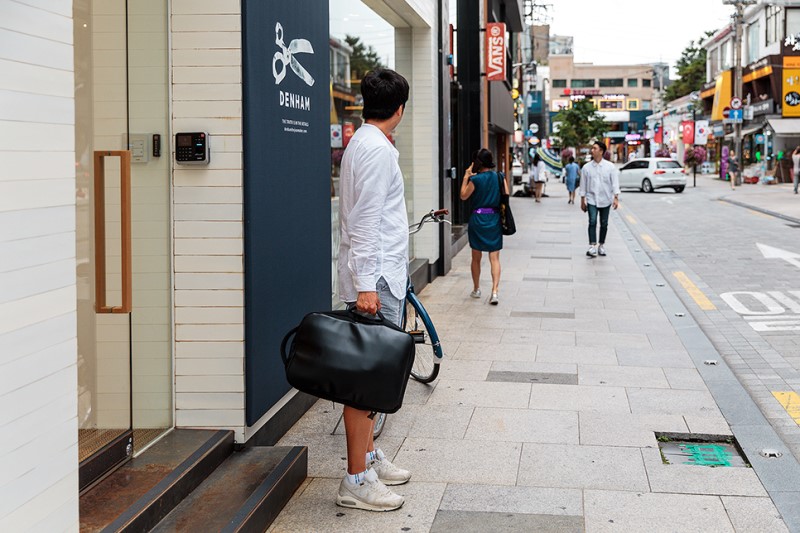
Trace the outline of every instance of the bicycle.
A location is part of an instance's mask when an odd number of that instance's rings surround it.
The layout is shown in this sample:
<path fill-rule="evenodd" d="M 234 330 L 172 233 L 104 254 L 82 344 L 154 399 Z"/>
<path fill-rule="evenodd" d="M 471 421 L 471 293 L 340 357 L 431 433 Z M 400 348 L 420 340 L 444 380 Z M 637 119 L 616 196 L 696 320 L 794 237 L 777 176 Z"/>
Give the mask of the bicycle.
<path fill-rule="evenodd" d="M 419 382 L 424 384 L 431 383 L 438 376 L 440 365 L 444 355 L 440 340 L 429 314 L 420 301 L 415 292 L 413 284 L 409 278 L 401 325 L 413 338 L 415 343 L 416 353 L 410 376 Z M 409 235 L 413 235 L 419 232 L 425 224 L 430 222 L 452 224 L 444 218 L 450 211 L 444 209 L 431 211 L 423 216 L 419 222 L 409 226 Z M 382 432 L 387 415 L 383 413 L 378 413 L 375 418 L 373 438 L 377 438 Z"/>
<path fill-rule="evenodd" d="M 413 338 L 415 343 L 415 359 L 409 376 L 424 384 L 431 383 L 438 376 L 440 364 L 444 355 L 440 340 L 432 321 L 429 315 L 417 296 L 413 284 L 409 278 L 401 325 Z M 417 223 L 409 225 L 409 235 L 413 235 L 419 232 L 425 224 L 432 222 L 451 224 L 445 217 L 450 211 L 444 209 L 431 211 L 423 216 L 421 220 Z M 376 413 L 373 435 L 376 439 L 381 433 L 384 427 L 387 413 Z M 341 414 L 331 434 L 335 433 L 342 420 Z M 425 346 L 421 350 L 420 345 Z"/>

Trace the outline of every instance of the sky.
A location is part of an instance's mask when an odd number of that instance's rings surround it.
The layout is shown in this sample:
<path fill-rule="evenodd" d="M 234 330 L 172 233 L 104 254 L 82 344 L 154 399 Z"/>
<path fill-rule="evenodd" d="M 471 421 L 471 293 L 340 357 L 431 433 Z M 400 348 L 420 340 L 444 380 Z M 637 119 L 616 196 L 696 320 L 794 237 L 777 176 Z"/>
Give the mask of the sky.
<path fill-rule="evenodd" d="M 595 0 L 538 0 L 538 3 L 552 4 L 550 34 L 574 36 L 574 61 L 608 65 L 668 62 L 671 68 L 671 77 L 675 76 L 675 64 L 690 41 L 697 41 L 707 29 L 714 31 L 730 23 L 730 16 L 733 12 L 733 6 L 723 5 L 722 0 L 614 0 L 610 2 L 599 2 Z"/>
<path fill-rule="evenodd" d="M 702 37 L 706 30 L 716 30 L 730 23 L 730 16 L 733 12 L 733 6 L 723 5 L 722 0 L 612 0 L 606 3 L 595 0 L 536 0 L 541 4 L 549 4 L 551 34 L 573 36 L 575 61 L 609 65 L 666 62 L 671 66 L 671 78 L 676 76 L 675 65 L 685 47 Z M 392 27 L 363 4 L 361 0 L 329 0 L 332 35 L 343 38 L 346 33 L 359 35 L 365 43 L 373 45 L 387 66 L 394 67 L 394 33 Z M 450 0 L 451 16 L 454 20 L 457 0 Z"/>

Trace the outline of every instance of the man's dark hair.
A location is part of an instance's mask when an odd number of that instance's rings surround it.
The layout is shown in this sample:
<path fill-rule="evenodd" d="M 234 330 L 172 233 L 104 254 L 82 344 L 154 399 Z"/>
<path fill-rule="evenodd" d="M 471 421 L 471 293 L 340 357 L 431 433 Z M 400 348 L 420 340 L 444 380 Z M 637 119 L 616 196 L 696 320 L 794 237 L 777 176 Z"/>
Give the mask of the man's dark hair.
<path fill-rule="evenodd" d="M 606 144 L 601 141 L 598 140 L 592 143 L 595 145 L 599 147 L 602 151 L 603 155 L 608 150 Z"/>
<path fill-rule="evenodd" d="M 569 159 L 569 163 L 573 163 L 575 162 L 575 158 L 572 156 L 570 156 Z"/>
<path fill-rule="evenodd" d="M 361 91 L 364 102 L 362 115 L 365 120 L 371 119 L 384 120 L 388 119 L 397 111 L 400 106 L 405 106 L 409 95 L 409 85 L 406 79 L 395 71 L 388 69 L 375 69 L 366 74 L 361 83 Z"/>

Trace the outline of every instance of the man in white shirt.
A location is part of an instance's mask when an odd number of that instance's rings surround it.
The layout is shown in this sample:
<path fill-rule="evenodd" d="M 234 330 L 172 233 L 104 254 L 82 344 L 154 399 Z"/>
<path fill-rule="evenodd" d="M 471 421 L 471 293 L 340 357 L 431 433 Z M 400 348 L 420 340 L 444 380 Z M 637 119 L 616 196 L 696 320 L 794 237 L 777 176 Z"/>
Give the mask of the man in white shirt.
<path fill-rule="evenodd" d="M 607 233 L 608 219 L 611 207 L 617 209 L 619 204 L 618 197 L 620 191 L 619 184 L 619 173 L 615 165 L 603 158 L 607 148 L 603 142 L 595 141 L 591 148 L 592 160 L 583 166 L 581 173 L 580 186 L 581 208 L 584 212 L 588 212 L 589 219 L 588 232 L 590 246 L 586 253 L 588 257 L 605 256 L 606 252 L 604 245 Z M 598 213 L 600 217 L 600 231 L 599 242 L 597 236 L 597 225 Z"/>
<path fill-rule="evenodd" d="M 340 206 L 341 236 L 338 259 L 339 291 L 343 301 L 354 305 L 359 312 L 375 315 L 380 310 L 386 319 L 400 325 L 408 277 L 408 225 L 403 178 L 398 161 L 399 154 L 388 137 L 402 119 L 409 92 L 408 82 L 400 75 L 388 68 L 368 72 L 360 84 L 364 105 L 362 113 L 365 122 L 353 135 L 343 155 L 340 182 Z M 393 465 L 373 443 L 373 420 L 368 412 L 345 406 L 343 412 L 347 444 L 347 472 L 339 487 L 336 504 L 341 506 L 376 511 L 388 511 L 400 508 L 405 499 L 391 491 L 386 485 L 401 485 L 410 479 L 411 473 Z"/>

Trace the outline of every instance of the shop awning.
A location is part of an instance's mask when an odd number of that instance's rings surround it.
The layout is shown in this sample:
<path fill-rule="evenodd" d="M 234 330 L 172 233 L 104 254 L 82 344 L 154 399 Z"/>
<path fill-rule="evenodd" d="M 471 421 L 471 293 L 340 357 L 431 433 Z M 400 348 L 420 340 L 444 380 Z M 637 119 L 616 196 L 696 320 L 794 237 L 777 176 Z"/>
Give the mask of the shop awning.
<path fill-rule="evenodd" d="M 767 121 L 774 131 L 776 136 L 800 136 L 800 118 L 793 118 L 789 119 L 781 118 L 771 118 Z"/>
<path fill-rule="evenodd" d="M 750 128 L 742 129 L 741 134 L 742 137 L 754 133 L 763 129 L 764 125 L 762 124 Z M 733 132 L 724 136 L 725 139 L 733 139 L 734 135 Z"/>

